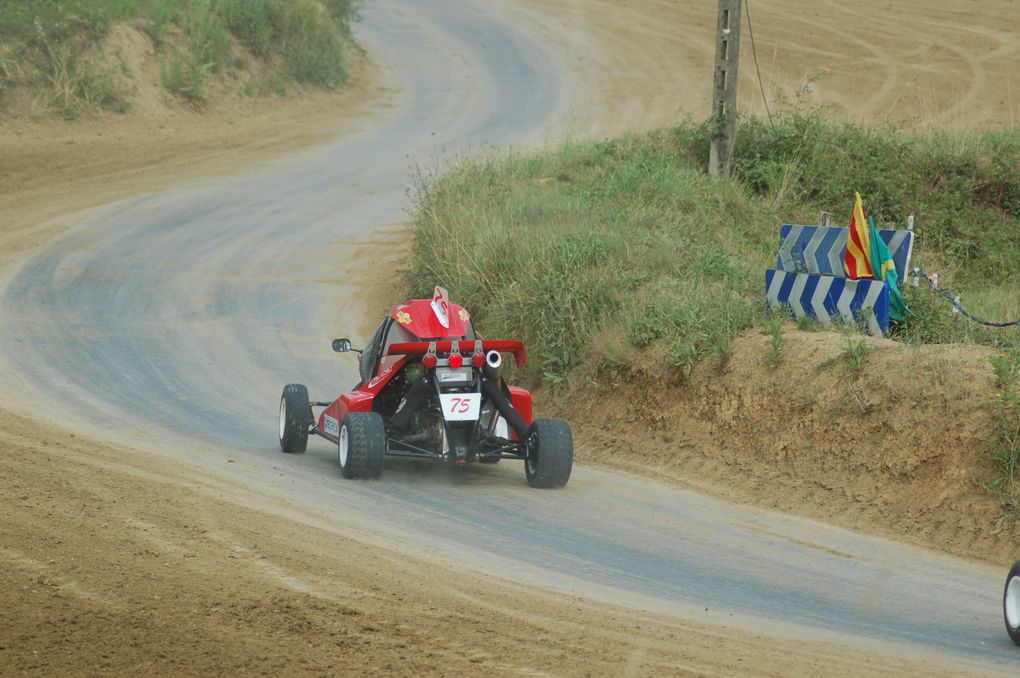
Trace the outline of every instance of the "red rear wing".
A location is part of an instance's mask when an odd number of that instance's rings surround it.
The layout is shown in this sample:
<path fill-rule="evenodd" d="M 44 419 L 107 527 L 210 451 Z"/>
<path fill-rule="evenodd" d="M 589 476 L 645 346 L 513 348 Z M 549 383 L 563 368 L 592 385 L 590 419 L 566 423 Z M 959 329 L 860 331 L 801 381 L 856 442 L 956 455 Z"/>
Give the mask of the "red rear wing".
<path fill-rule="evenodd" d="M 522 368 L 527 360 L 523 342 L 511 340 L 482 340 L 481 349 L 486 352 L 492 350 L 503 352 L 511 352 L 514 356 L 517 367 Z M 427 353 L 432 342 L 408 342 L 392 344 L 387 351 L 387 355 L 410 355 Z M 458 347 L 461 354 L 474 352 L 476 342 L 472 340 L 459 340 Z M 435 349 L 437 353 L 449 353 L 452 348 L 452 340 L 435 341 Z"/>

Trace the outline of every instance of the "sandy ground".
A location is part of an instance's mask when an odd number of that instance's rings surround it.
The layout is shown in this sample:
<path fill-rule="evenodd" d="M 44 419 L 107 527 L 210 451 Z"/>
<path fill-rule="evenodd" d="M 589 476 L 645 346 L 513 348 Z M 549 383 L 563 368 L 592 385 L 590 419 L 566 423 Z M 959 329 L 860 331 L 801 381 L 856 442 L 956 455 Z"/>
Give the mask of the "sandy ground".
<path fill-rule="evenodd" d="M 4 573 L 0 627 L 0 673 L 43 675 L 240 675 L 581 675 L 789 676 L 793 665 L 803 675 L 969 675 L 966 669 L 887 654 L 877 647 L 855 648 L 760 633 L 706 609 L 702 620 L 686 621 L 592 603 L 460 570 L 456 564 L 422 558 L 362 534 L 340 533 L 327 515 L 312 514 L 219 477 L 203 476 L 177 464 L 90 441 L 10 415 L 3 415 L 0 464 L 6 490 L 0 496 L 0 565 Z"/>
<path fill-rule="evenodd" d="M 337 92 L 302 90 L 289 97 L 230 98 L 202 112 L 177 104 L 139 106 L 143 111 L 127 115 L 103 114 L 93 119 L 72 122 L 0 118 L 0 270 L 38 248 L 84 218 L 82 211 L 133 196 L 195 181 L 203 177 L 225 175 L 252 169 L 277 157 L 353 133 L 391 103 L 374 64 L 363 57 L 349 84 Z"/>
<path fill-rule="evenodd" d="M 801 107 L 823 106 L 833 117 L 861 122 L 947 129 L 979 129 L 1020 124 L 1020 78 L 1014 69 L 1020 54 L 1020 6 L 1010 0 L 980 2 L 952 0 L 906 1 L 774 0 L 768 3 L 750 2 L 751 23 L 744 16 L 740 52 L 738 107 L 744 113 L 766 115 L 765 100 L 774 115 L 786 105 Z M 585 82 L 598 84 L 588 89 L 588 112 L 577 117 L 575 129 L 579 136 L 600 136 L 666 126 L 687 116 L 700 120 L 709 115 L 715 47 L 716 2 L 684 0 L 559 0 L 525 0 L 535 11 L 534 20 L 548 27 L 550 40 L 561 44 Z"/>
<path fill-rule="evenodd" d="M 818 642 L 764 635 L 713 617 L 685 622 L 575 600 L 499 580 L 456 574 L 451 563 L 424 560 L 364 534 L 337 534 L 325 516 L 309 515 L 270 497 L 254 496 L 240 485 L 118 447 L 92 442 L 45 424 L 0 411 L 2 601 L 0 674 L 240 673 L 674 675 L 967 675 L 963 670 Z M 762 347 L 750 339 L 720 380 L 694 378 L 691 396 L 669 424 L 634 411 L 639 430 L 622 420 L 582 432 L 581 460 L 612 465 L 605 446 L 625 428 L 646 445 L 686 441 L 687 461 L 647 458 L 646 470 L 741 501 L 771 505 L 980 559 L 1002 558 L 1011 540 L 987 535 L 990 503 L 965 490 L 968 473 L 984 474 L 982 431 L 966 429 L 948 446 L 931 447 L 939 432 L 919 429 L 910 455 L 837 460 L 807 448 L 793 448 L 780 425 L 753 425 L 778 419 L 775 412 L 748 410 L 748 402 L 777 388 L 757 365 Z M 181 109 L 68 123 L 0 120 L 0 271 L 5 272 L 81 218 L 80 210 L 213 174 L 228 173 L 351 131 L 389 97 L 366 65 L 353 86 L 338 93 L 234 103 L 200 114 Z M 1016 123 L 1012 72 L 1020 47 L 1016 26 L 1020 8 L 1014 2 L 826 2 L 784 0 L 751 6 L 762 75 L 771 102 L 806 85 L 805 100 L 833 104 L 837 117 L 957 128 L 981 128 Z M 591 105 L 573 121 L 572 133 L 586 138 L 660 126 L 686 115 L 702 117 L 708 109 L 714 11 L 706 2 L 528 0 L 533 18 L 566 53 Z M 750 110 L 762 109 L 746 37 L 740 93 Z M 857 392 L 835 386 L 814 396 L 815 426 L 825 427 L 827 407 Z M 903 512 L 935 475 L 948 490 Z M 987 379 L 974 355 L 946 358 L 970 365 L 976 380 Z M 982 397 L 979 383 L 964 395 L 970 408 Z M 952 404 L 944 393 L 931 416 Z M 745 454 L 747 441 L 756 441 L 758 454 Z"/>

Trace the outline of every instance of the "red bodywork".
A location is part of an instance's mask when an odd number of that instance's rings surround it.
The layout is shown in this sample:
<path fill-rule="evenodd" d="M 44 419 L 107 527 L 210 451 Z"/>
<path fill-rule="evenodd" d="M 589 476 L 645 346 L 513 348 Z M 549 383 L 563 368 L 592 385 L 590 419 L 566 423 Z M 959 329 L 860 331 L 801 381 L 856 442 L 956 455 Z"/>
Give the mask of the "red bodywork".
<path fill-rule="evenodd" d="M 467 332 L 469 326 L 470 316 L 464 308 L 455 304 L 450 304 L 450 312 L 448 317 L 449 327 L 443 326 L 432 307 L 432 300 L 424 299 L 410 301 L 394 309 L 390 316 L 415 336 L 424 339 L 436 339 L 440 338 L 464 336 Z"/>
<path fill-rule="evenodd" d="M 340 423 L 348 412 L 372 412 L 375 397 L 411 358 L 425 354 L 433 343 L 437 354 L 449 354 L 454 340 L 445 339 L 440 341 L 423 341 L 391 344 L 386 354 L 399 357 L 398 361 L 388 364 L 384 361 L 380 366 L 380 372 L 370 381 L 349 392 L 343 393 L 319 415 L 317 425 L 319 434 L 335 443 L 338 439 Z M 461 306 L 451 305 L 448 328 L 441 325 L 431 307 L 431 300 L 411 300 L 396 308 L 391 314 L 392 318 L 417 337 L 428 339 L 464 335 L 468 332 L 470 315 Z M 525 366 L 526 356 L 523 342 L 508 340 L 481 340 L 482 352 L 493 350 L 512 353 L 518 368 Z M 525 388 L 509 387 L 512 405 L 530 425 L 533 421 L 532 395 Z M 465 364 L 469 364 L 477 342 L 473 340 L 459 340 L 457 349 L 465 358 Z"/>

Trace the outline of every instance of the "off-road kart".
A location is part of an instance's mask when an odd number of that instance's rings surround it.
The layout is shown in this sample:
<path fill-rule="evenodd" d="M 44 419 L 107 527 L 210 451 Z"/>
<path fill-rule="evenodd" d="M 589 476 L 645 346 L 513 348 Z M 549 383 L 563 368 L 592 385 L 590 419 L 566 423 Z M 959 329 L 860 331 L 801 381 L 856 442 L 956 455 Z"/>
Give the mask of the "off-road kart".
<path fill-rule="evenodd" d="M 1008 573 L 1003 596 L 1003 610 L 1007 633 L 1014 644 L 1020 645 L 1020 559 L 1012 565 Z"/>
<path fill-rule="evenodd" d="M 379 478 L 386 456 L 457 465 L 498 462 L 504 459 L 524 460 L 526 479 L 531 487 L 558 488 L 567 484 L 572 469 L 573 443 L 569 423 L 554 419 L 532 419 L 532 395 L 525 389 L 508 386 L 502 376 L 504 352 L 512 355 L 520 368 L 527 358 L 521 341 L 480 339 L 465 308 L 449 302 L 446 290 L 437 287 L 433 299 L 414 299 L 396 307 L 382 320 L 364 349 L 353 349 L 349 339 L 333 340 L 333 351 L 360 353 L 360 382 L 333 401 L 310 401 L 305 385 L 289 383 L 282 392 L 279 414 L 279 441 L 284 453 L 304 453 L 310 433 L 337 444 L 340 471 L 345 478 Z M 317 418 L 312 409 L 322 408 Z"/>

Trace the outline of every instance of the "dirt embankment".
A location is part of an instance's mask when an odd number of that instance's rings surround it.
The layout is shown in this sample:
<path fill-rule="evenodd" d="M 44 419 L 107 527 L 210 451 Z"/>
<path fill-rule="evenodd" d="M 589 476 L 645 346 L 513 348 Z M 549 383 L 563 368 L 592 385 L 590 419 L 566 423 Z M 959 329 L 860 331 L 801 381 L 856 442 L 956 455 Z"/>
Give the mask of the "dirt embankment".
<path fill-rule="evenodd" d="M 599 423 L 579 429 L 579 460 L 642 473 L 730 499 L 772 507 L 853 529 L 876 533 L 959 556 L 1000 564 L 1016 558 L 1017 526 L 995 529 L 1000 512 L 997 497 L 983 487 L 998 474 L 993 459 L 996 426 L 991 403 L 995 390 L 988 349 L 966 346 L 907 346 L 891 341 L 822 332 L 801 332 L 789 327 L 784 336 L 782 363 L 769 366 L 770 337 L 754 334 L 741 339 L 727 364 L 708 362 L 696 367 L 688 381 L 660 369 L 662 356 L 649 355 L 629 371 L 603 373 L 596 388 L 578 393 L 573 419 Z M 848 342 L 865 341 L 860 368 L 854 373 Z"/>

